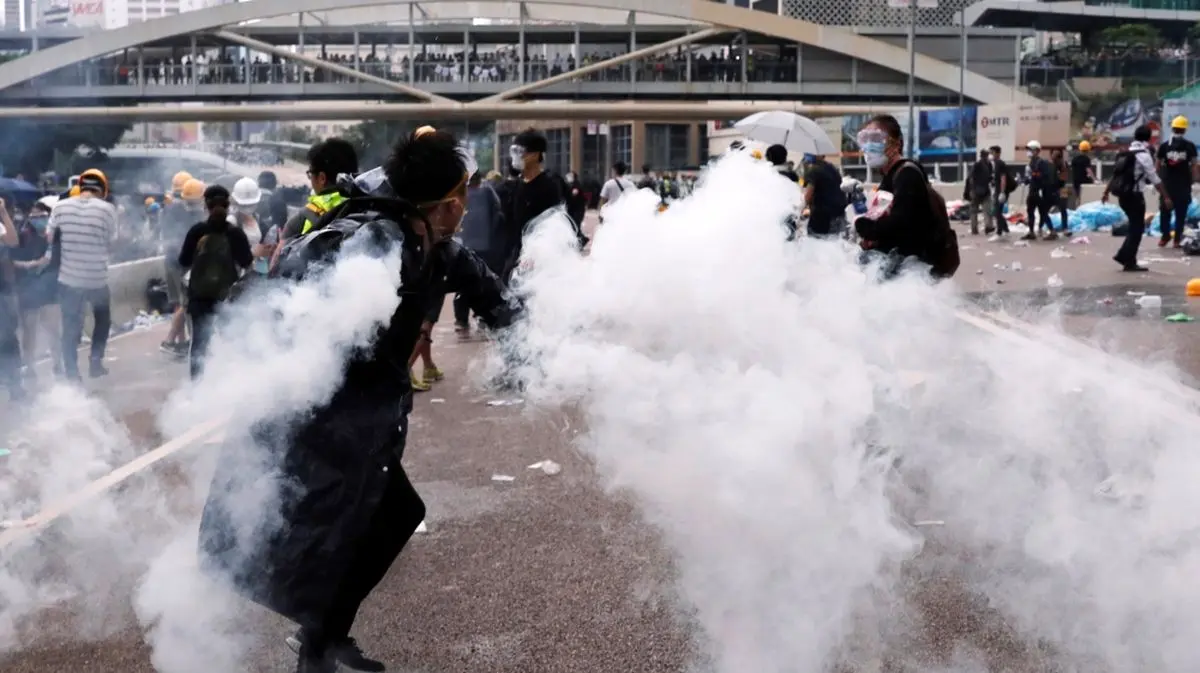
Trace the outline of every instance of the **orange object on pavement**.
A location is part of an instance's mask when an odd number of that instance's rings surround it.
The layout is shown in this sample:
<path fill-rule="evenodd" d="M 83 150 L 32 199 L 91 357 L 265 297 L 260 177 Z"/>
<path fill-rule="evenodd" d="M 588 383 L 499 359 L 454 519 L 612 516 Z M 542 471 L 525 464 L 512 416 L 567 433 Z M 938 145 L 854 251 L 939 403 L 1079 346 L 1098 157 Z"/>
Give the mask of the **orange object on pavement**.
<path fill-rule="evenodd" d="M 1186 286 L 1186 294 L 1190 297 L 1200 297 L 1200 278 L 1194 278 L 1189 280 Z"/>

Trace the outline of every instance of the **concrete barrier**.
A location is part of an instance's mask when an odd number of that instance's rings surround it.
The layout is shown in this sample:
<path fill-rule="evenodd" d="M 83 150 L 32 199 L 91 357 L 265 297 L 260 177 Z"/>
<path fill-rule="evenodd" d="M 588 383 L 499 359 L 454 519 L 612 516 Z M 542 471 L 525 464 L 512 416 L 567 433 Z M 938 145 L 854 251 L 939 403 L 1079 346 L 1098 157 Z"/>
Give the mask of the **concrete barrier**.
<path fill-rule="evenodd" d="M 114 324 L 120 324 L 133 319 L 139 311 L 147 309 L 146 290 L 148 282 L 153 278 L 165 279 L 164 257 L 159 256 L 150 258 L 116 264 L 109 267 L 109 283 L 111 298 L 112 317 Z"/>

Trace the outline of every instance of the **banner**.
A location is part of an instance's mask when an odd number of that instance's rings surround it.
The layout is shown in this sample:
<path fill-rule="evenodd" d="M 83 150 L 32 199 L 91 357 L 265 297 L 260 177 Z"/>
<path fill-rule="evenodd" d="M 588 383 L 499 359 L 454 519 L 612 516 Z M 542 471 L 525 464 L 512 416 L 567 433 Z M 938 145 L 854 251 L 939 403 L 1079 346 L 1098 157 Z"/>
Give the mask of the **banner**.
<path fill-rule="evenodd" d="M 104 0 L 70 0 L 70 12 L 68 16 L 68 24 L 75 27 L 90 28 L 102 28 L 106 26 Z"/>
<path fill-rule="evenodd" d="M 1172 119 L 1181 115 L 1188 119 L 1189 124 L 1186 138 L 1194 143 L 1200 144 L 1200 100 L 1176 99 L 1168 99 L 1163 101 L 1162 119 L 1164 127 L 1169 127 Z M 1170 130 L 1164 133 L 1170 134 Z"/>
<path fill-rule="evenodd" d="M 989 105 L 979 107 L 977 113 L 976 145 L 982 148 L 996 146 L 1001 147 L 1001 158 L 1010 161 L 1016 159 L 1018 150 L 1023 150 L 1028 141 L 1037 140 L 1046 148 L 1065 147 L 1070 143 L 1070 103 L 1055 102 L 1051 103 L 1011 105 Z"/>
<path fill-rule="evenodd" d="M 977 108 L 972 107 L 927 110 L 919 111 L 918 156 L 922 162 L 936 161 L 940 159 L 957 161 L 960 153 L 970 156 L 975 153 L 977 134 Z"/>

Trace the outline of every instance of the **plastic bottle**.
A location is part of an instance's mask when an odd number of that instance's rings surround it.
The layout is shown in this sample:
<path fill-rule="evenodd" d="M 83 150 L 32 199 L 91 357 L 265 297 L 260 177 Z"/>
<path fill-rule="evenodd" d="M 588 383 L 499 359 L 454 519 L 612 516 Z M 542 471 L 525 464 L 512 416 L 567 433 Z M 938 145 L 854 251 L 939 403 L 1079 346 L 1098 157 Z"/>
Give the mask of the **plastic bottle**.
<path fill-rule="evenodd" d="M 1047 289 L 1049 297 L 1054 298 L 1058 297 L 1060 294 L 1064 285 L 1063 279 L 1056 274 L 1049 276 L 1047 283 Z"/>
<path fill-rule="evenodd" d="M 1161 296 L 1155 295 L 1145 295 L 1137 299 L 1136 302 L 1138 306 L 1144 309 L 1160 309 L 1162 306 L 1162 301 Z"/>

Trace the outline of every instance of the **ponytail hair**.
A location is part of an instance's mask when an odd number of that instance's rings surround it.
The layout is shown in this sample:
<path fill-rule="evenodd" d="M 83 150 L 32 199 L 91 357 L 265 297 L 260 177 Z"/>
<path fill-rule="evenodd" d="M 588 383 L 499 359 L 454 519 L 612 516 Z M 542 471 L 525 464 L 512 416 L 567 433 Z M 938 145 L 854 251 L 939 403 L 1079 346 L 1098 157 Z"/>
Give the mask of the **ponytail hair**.
<path fill-rule="evenodd" d="M 206 223 L 217 230 L 229 229 L 228 217 L 230 209 L 230 194 L 227 188 L 220 185 L 211 185 L 205 191 L 203 197 L 206 208 L 209 214 Z"/>

